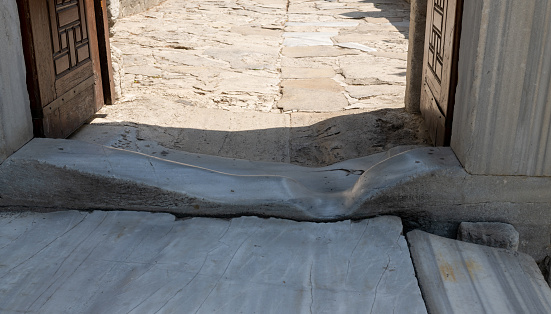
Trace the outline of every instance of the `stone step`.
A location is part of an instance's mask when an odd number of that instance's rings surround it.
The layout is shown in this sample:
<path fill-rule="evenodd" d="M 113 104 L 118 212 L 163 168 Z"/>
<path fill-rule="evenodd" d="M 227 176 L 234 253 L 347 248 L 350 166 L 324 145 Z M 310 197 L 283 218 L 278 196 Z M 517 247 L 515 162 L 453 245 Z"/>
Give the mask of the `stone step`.
<path fill-rule="evenodd" d="M 403 152 L 398 148 L 388 153 L 374 155 L 321 168 L 310 168 L 280 163 L 255 162 L 194 154 L 175 151 L 167 152 L 166 158 L 72 140 L 34 139 L 0 166 L 0 206 L 35 206 L 39 208 L 90 209 L 120 209 L 161 211 L 193 216 L 200 215 L 216 216 L 241 215 L 256 215 L 316 221 L 342 219 L 350 215 L 366 199 L 405 181 L 445 168 L 447 163 L 454 164 L 458 162 L 449 150 L 444 149 L 439 153 L 430 156 L 428 148 L 415 149 Z"/>

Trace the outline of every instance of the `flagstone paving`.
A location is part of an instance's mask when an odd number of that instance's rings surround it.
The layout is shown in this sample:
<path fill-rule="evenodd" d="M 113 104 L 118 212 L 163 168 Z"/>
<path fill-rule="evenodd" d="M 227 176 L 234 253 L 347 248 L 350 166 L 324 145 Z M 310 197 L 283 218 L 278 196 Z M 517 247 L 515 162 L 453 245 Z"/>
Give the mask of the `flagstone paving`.
<path fill-rule="evenodd" d="M 241 217 L 229 219 L 203 218 L 176 219 L 173 215 L 161 213 L 110 211 L 59 211 L 50 213 L 0 212 L 0 313 L 340 313 L 428 313 L 466 313 L 549 313 L 551 309 L 551 291 L 534 260 L 526 254 L 447 239 L 417 230 L 407 233 L 408 246 L 400 217 L 382 216 L 370 219 L 329 223 L 299 222 L 276 218 Z"/>
<path fill-rule="evenodd" d="M 257 160 L 291 162 L 305 165 L 322 166 L 321 161 L 332 163 L 383 151 L 398 145 L 424 145 L 428 143 L 426 130 L 421 126 L 421 117 L 404 112 L 404 103 L 409 17 L 409 5 L 403 0 L 340 0 L 336 1 L 272 0 L 168 0 L 162 4 L 143 13 L 117 20 L 111 41 L 115 51 L 121 50 L 123 75 L 121 79 L 122 97 L 116 105 L 103 108 L 92 123 L 100 135 L 78 136 L 79 139 L 105 144 L 125 134 L 115 132 L 107 142 L 99 139 L 108 125 L 108 134 L 115 124 L 136 129 L 137 139 L 161 142 L 165 147 L 200 153 Z M 309 156 L 295 150 L 297 142 L 313 146 L 308 148 Z M 318 122 L 335 131 L 328 136 L 320 134 Z M 336 138 L 340 130 L 358 130 L 348 135 Z M 303 112 L 311 115 L 307 120 L 302 117 Z M 365 136 L 355 138 L 360 130 Z"/>
<path fill-rule="evenodd" d="M 406 55 L 409 23 L 409 6 L 404 0 L 384 1 L 329 1 L 271 0 L 267 1 L 247 0 L 212 1 L 184 0 L 170 0 L 144 13 L 119 20 L 114 29 L 113 45 L 123 50 L 126 73 L 123 83 L 128 94 L 155 96 L 157 100 L 172 101 L 184 99 L 198 106 L 212 108 L 236 107 L 267 112 L 279 109 L 320 112 L 342 110 L 349 106 L 368 107 L 372 103 L 347 95 L 346 89 L 338 92 L 344 101 L 312 101 L 318 104 L 302 104 L 320 93 L 316 90 L 279 90 L 281 86 L 296 78 L 282 78 L 280 74 L 293 70 L 281 60 L 285 58 L 308 60 L 288 60 L 288 63 L 304 61 L 310 63 L 306 68 L 331 68 L 335 74 L 329 78 L 341 87 L 390 85 L 395 87 L 392 92 L 370 96 L 385 100 L 392 98 L 393 102 L 384 101 L 389 107 L 398 108 L 403 106 L 406 60 L 371 55 L 376 52 Z M 287 98 L 295 99 L 297 91 L 302 95 L 291 105 Z M 329 76 L 325 73 L 321 73 L 321 79 Z M 284 105 L 278 104 L 283 96 Z M 335 96 L 329 100 L 341 99 Z M 326 60 L 315 57 L 332 58 Z"/>
<path fill-rule="evenodd" d="M 355 222 L 349 221 L 324 224 L 252 217 L 226 219 L 197 218 L 176 221 L 173 215 L 132 212 L 86 212 L 67 211 L 46 214 L 34 213 L 0 213 L 0 312 L 5 313 L 322 313 L 426 313 L 411 261 L 400 218 L 388 216 Z"/>

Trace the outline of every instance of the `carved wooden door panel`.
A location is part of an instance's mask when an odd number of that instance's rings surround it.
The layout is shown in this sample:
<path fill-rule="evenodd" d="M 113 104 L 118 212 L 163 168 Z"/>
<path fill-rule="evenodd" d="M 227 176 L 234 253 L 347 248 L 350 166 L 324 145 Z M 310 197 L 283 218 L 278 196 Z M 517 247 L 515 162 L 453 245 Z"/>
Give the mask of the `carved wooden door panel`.
<path fill-rule="evenodd" d="M 453 117 L 453 110 L 457 80 L 457 67 L 463 0 L 428 0 L 427 9 L 427 25 L 425 35 L 425 43 L 424 62 L 421 97 L 421 110 L 432 139 L 435 145 L 444 146 L 449 145 L 451 137 L 451 125 Z"/>
<path fill-rule="evenodd" d="M 68 136 L 103 106 L 103 98 L 96 26 L 95 21 L 93 0 L 20 0 L 19 6 L 22 28 L 26 41 L 24 40 L 27 68 L 31 73 L 27 80 L 34 88 L 30 94 L 35 132 L 36 136 L 63 138 Z"/>

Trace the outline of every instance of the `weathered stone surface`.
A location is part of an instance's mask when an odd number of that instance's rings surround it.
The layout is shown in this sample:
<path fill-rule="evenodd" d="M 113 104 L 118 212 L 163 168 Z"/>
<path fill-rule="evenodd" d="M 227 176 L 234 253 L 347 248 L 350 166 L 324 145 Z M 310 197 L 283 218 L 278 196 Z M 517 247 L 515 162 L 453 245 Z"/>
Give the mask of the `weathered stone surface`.
<path fill-rule="evenodd" d="M 315 2 L 246 0 L 238 2 L 233 0 L 224 3 L 212 2 L 170 0 L 144 13 L 121 19 L 115 27 L 114 43 L 123 50 L 127 72 L 121 85 L 130 98 L 137 94 L 139 99 L 155 99 L 155 101 L 185 102 L 194 106 L 224 109 L 229 108 L 269 112 L 277 108 L 275 104 L 282 95 L 279 90 L 280 79 L 295 78 L 299 79 L 334 78 L 342 85 L 352 84 L 381 83 L 400 85 L 404 84 L 373 78 L 369 75 L 363 80 L 359 77 L 346 80 L 334 75 L 342 72 L 339 57 L 347 55 L 362 55 L 377 53 L 381 60 L 403 58 L 407 49 L 407 42 L 399 32 L 362 32 L 358 30 L 366 27 L 366 21 L 345 19 L 336 15 L 352 11 L 363 11 L 377 14 L 371 22 L 379 27 L 384 27 L 386 23 L 406 23 L 404 19 L 396 16 L 394 9 L 402 10 L 399 0 L 384 2 L 381 8 L 357 0 L 344 3 Z M 317 102 L 322 107 L 308 109 L 323 111 L 327 108 L 335 109 L 331 102 L 338 102 L 338 107 L 351 109 L 350 105 L 369 110 L 389 105 L 394 108 L 400 106 L 401 100 L 396 97 L 387 97 L 378 103 L 366 103 L 346 94 L 338 95 L 329 90 L 324 92 L 325 102 Z M 287 68 L 313 68 L 321 70 L 298 70 L 291 74 Z M 333 40 L 348 48 L 334 47 Z M 348 40 L 355 36 L 363 41 Z"/>
<path fill-rule="evenodd" d="M 310 47 L 285 47 L 282 49 L 282 53 L 284 56 L 297 58 L 314 57 L 333 57 L 347 55 L 356 55 L 360 53 L 354 50 L 340 48 L 332 46 Z"/>
<path fill-rule="evenodd" d="M 379 24 L 371 23 L 362 24 L 358 29 L 363 32 L 378 31 L 389 31 L 393 32 L 394 31 L 396 32 L 409 30 L 409 21 L 405 21 L 403 22 L 399 22 L 383 23 Z"/>
<path fill-rule="evenodd" d="M 398 114 L 392 114 L 379 122 L 380 114 L 366 120 L 370 125 L 353 124 L 359 133 L 362 129 L 378 138 L 369 136 L 363 143 L 360 135 L 327 139 L 310 151 L 317 156 L 310 158 L 305 154 L 304 141 L 296 141 L 293 137 L 303 133 L 291 131 L 289 111 L 332 112 L 324 117 L 339 128 L 344 114 L 353 112 L 369 115 L 369 111 L 403 107 L 403 83 L 384 82 L 390 91 L 376 91 L 363 85 L 349 85 L 342 75 L 341 65 L 352 65 L 341 61 L 342 56 L 357 56 L 368 66 L 372 57 L 367 54 L 381 53 L 384 61 L 407 51 L 407 41 L 403 34 L 394 31 L 360 33 L 357 29 L 367 22 L 338 17 L 342 12 L 363 11 L 365 7 L 378 14 L 370 23 L 378 24 L 403 22 L 392 9 L 382 12 L 373 5 L 358 0 L 339 3 L 291 1 L 286 13 L 287 0 L 251 0 L 220 2 L 169 0 L 149 11 L 120 19 L 114 30 L 113 43 L 123 51 L 125 66 L 130 70 L 123 76 L 121 85 L 125 95 L 117 105 L 104 108 L 99 114 L 107 117 L 92 125 L 93 130 L 81 138 L 95 142 L 94 132 L 114 132 L 113 145 L 146 151 L 141 142 L 127 139 L 144 138 L 173 149 L 256 160 L 292 162 L 301 164 L 320 165 L 379 151 L 397 144 L 424 144 L 423 133 L 402 121 L 420 121 Z M 348 42 L 375 48 L 377 52 L 331 46 L 301 47 L 283 47 L 284 39 L 306 40 L 310 37 L 321 39 L 327 44 Z M 369 75 L 363 82 L 360 68 L 357 79 L 347 81 L 355 84 L 382 83 Z M 308 86 L 287 84 L 288 79 L 312 79 Z M 337 154 L 329 153 L 326 148 L 340 146 Z M 229 123 L 215 123 L 203 117 L 224 120 Z M 300 142 L 297 150 L 288 149 L 293 142 Z M 264 115 L 248 114 L 252 111 L 264 111 Z M 381 147 L 373 148 L 374 142 L 386 143 Z M 266 121 L 262 130 L 262 124 L 248 119 Z M 402 0 L 385 0 L 384 5 Z M 312 123 L 325 123 L 313 117 Z M 100 133 L 95 135 L 97 139 L 106 138 Z M 125 139 L 123 130 L 131 132 Z M 376 129 L 383 124 L 383 133 Z M 394 130 L 401 125 L 405 130 Z M 363 144 L 370 148 L 361 150 Z M 325 159 L 320 154 L 330 154 Z"/>
<path fill-rule="evenodd" d="M 120 0 L 106 0 L 107 8 L 107 16 L 108 22 L 110 29 L 115 24 L 120 15 Z"/>
<path fill-rule="evenodd" d="M 453 240 L 440 237 L 417 230 L 407 233 L 410 249 L 419 281 L 427 308 L 430 313 L 551 313 L 551 290 L 545 281 L 538 267 L 532 258 L 526 254 Z"/>
<path fill-rule="evenodd" d="M 162 70 L 154 66 L 127 66 L 129 67 L 125 67 L 125 73 L 139 75 L 153 77 L 160 77 L 163 72 L 162 71 Z"/>
<path fill-rule="evenodd" d="M 292 163 L 308 166 L 314 166 L 318 164 L 334 164 L 341 161 L 386 151 L 400 145 L 407 145 L 409 141 L 416 139 L 421 146 L 426 135 L 418 130 L 418 124 L 422 118 L 405 113 L 403 109 L 377 110 L 367 112 L 362 110 L 350 110 L 333 113 L 291 113 L 290 143 L 290 157 Z M 425 139 L 425 144 L 430 140 Z M 380 134 L 387 134 L 385 137 Z"/>
<path fill-rule="evenodd" d="M 122 51 L 115 46 L 111 45 L 111 56 L 113 72 L 113 79 L 115 90 L 115 99 L 121 99 L 123 92 L 123 81 L 125 73 L 124 68 L 124 59 Z"/>
<path fill-rule="evenodd" d="M 486 175 L 551 176 L 551 129 L 549 125 L 551 102 L 551 71 L 541 71 L 551 68 L 551 25 L 551 7 L 547 2 L 544 9 L 538 2 L 514 2 L 509 5 L 503 2 L 490 0 L 478 1 L 466 0 L 464 8 L 461 44 L 459 52 L 457 95 L 453 121 L 452 147 L 469 173 Z M 507 43 L 514 43 L 518 49 L 506 50 Z M 492 91 L 482 93 L 477 91 Z"/>
<path fill-rule="evenodd" d="M 287 27 L 296 26 L 307 26 L 326 27 L 355 27 L 359 25 L 359 22 L 351 21 L 331 21 L 329 22 L 288 22 L 284 25 Z"/>
<path fill-rule="evenodd" d="M 283 34 L 284 40 L 283 45 L 288 47 L 311 46 L 330 46 L 334 45 L 332 39 L 330 38 L 339 34 L 336 32 L 285 32 Z"/>
<path fill-rule="evenodd" d="M 331 79 L 327 78 L 317 78 L 315 79 L 306 79 L 286 80 L 282 81 L 281 85 L 284 90 L 287 88 L 299 88 L 313 90 L 321 90 L 333 92 L 340 92 L 345 89 L 335 81 Z"/>
<path fill-rule="evenodd" d="M 392 85 L 365 85 L 357 86 L 351 85 L 353 86 L 347 86 L 346 89 L 350 96 L 350 97 L 358 99 L 366 99 L 375 97 L 383 95 L 403 95 L 404 91 L 403 88 L 398 88 Z"/>
<path fill-rule="evenodd" d="M 197 155 L 168 150 L 149 155 L 76 141 L 44 139 L 34 139 L 0 166 L 0 207 L 16 208 L 23 203 L 26 207 L 87 209 L 131 209 L 157 211 L 161 209 L 181 214 L 217 216 L 222 215 L 247 215 L 278 216 L 295 219 L 319 221 L 361 213 L 363 203 L 371 199 L 379 192 L 440 170 L 444 165 L 457 162 L 445 153 L 432 156 L 425 150 L 415 150 L 397 156 L 382 166 L 372 167 L 389 154 L 384 154 L 316 169 L 287 165 L 276 165 Z M 388 174 L 376 180 L 371 180 L 370 176 L 379 176 L 381 172 Z M 427 162 L 412 163 L 414 158 L 419 158 Z"/>
<path fill-rule="evenodd" d="M 344 56 L 339 59 L 341 65 L 342 73 L 345 78 L 346 83 L 352 85 L 388 84 L 405 85 L 406 69 L 405 61 L 378 57 L 366 55 L 368 56 L 361 55 L 363 56 Z"/>
<path fill-rule="evenodd" d="M 308 111 L 336 111 L 341 110 L 349 104 L 343 93 L 343 87 L 333 80 L 328 78 L 319 78 L 317 79 L 308 79 L 286 80 L 282 81 L 282 98 L 278 101 L 277 106 L 285 111 L 293 110 Z"/>
<path fill-rule="evenodd" d="M 167 0 L 138 0 L 140 1 L 134 0 L 117 0 L 120 2 L 119 7 L 120 14 L 119 15 L 120 17 L 124 17 L 143 12 L 149 9 L 158 5 Z"/>
<path fill-rule="evenodd" d="M 247 36 L 262 36 L 275 37 L 279 37 L 283 34 L 281 30 L 273 29 L 268 29 L 260 27 L 250 26 L 233 26 L 229 31 L 233 32 Z"/>
<path fill-rule="evenodd" d="M 370 47 L 360 44 L 351 42 L 347 42 L 343 43 L 338 43 L 337 46 L 344 48 L 357 49 L 366 52 L 373 52 L 378 51 L 374 48 Z"/>
<path fill-rule="evenodd" d="M 391 52 L 380 51 L 376 51 L 374 52 L 370 52 L 368 53 L 374 56 L 387 58 L 392 59 L 396 59 L 406 61 L 408 60 L 407 53 Z"/>
<path fill-rule="evenodd" d="M 0 270 L 1 281 L 0 308 L 3 313 L 55 313 L 64 312 L 87 313 L 123 313 L 135 311 L 142 313 L 209 313 L 213 312 L 236 313 L 267 313 L 338 312 L 355 313 L 371 309 L 377 313 L 426 313 L 402 230 L 400 219 L 396 217 L 382 217 L 355 222 L 347 221 L 323 224 L 251 217 L 235 218 L 230 220 L 199 218 L 175 220 L 173 215 L 132 212 L 81 212 L 69 211 L 46 214 L 28 213 L 0 214 L 0 263 L 8 266 Z"/>
<path fill-rule="evenodd" d="M 382 24 L 399 22 L 403 22 L 404 20 L 403 18 L 399 17 L 367 17 L 364 19 L 367 23 L 374 24 Z"/>
<path fill-rule="evenodd" d="M 288 57 L 283 55 L 281 58 L 281 64 L 282 68 L 286 67 L 317 68 L 323 68 L 330 67 L 334 69 L 339 69 L 338 63 L 338 59 L 331 57 L 316 57 L 300 58 Z"/>
<path fill-rule="evenodd" d="M 215 59 L 224 61 L 230 64 L 233 69 L 249 69 L 256 70 L 267 69 L 272 71 L 276 69 L 276 63 L 278 56 L 279 48 L 276 46 L 269 46 L 265 47 L 253 45 L 243 45 L 237 49 L 225 48 L 214 48 L 203 51 L 205 55 Z"/>
<path fill-rule="evenodd" d="M 249 111 L 239 111 L 235 112 L 208 108 L 200 108 L 184 103 L 163 103 L 154 111 L 149 107 L 149 103 L 137 100 L 123 104 L 133 107 L 135 114 L 131 116 L 124 112 L 120 115 L 114 112 L 106 119 L 99 119 L 76 134 L 71 138 L 93 143 L 143 152 L 158 156 L 164 149 L 148 150 L 152 143 L 157 143 L 166 148 L 171 148 L 188 152 L 243 159 L 268 161 L 289 162 L 289 150 L 288 145 L 290 117 L 286 115 Z M 130 118 L 134 123 L 128 126 L 121 125 L 113 122 L 124 117 Z"/>
<path fill-rule="evenodd" d="M 407 48 L 407 41 L 403 35 L 399 33 L 394 32 L 366 33 L 361 33 L 346 31 L 347 32 L 342 32 L 337 36 L 333 37 L 334 42 L 355 42 L 365 44 L 370 44 L 372 45 L 379 44 L 379 46 L 384 43 L 395 42 L 400 43 L 402 49 Z"/>
<path fill-rule="evenodd" d="M 158 63 L 165 61 L 172 65 L 183 65 L 201 67 L 205 68 L 214 67 L 220 67 L 225 68 L 229 67 L 228 62 L 220 60 L 215 60 L 208 58 L 204 55 L 197 55 L 192 52 L 186 52 L 179 49 L 178 50 L 165 50 L 157 51 L 153 52 L 154 60 L 153 62 Z"/>
<path fill-rule="evenodd" d="M 282 67 L 281 72 L 281 79 L 297 79 L 320 78 L 331 78 L 335 76 L 335 72 L 332 67 L 313 68 L 295 67 Z"/>
<path fill-rule="evenodd" d="M 495 222 L 462 222 L 459 226 L 457 237 L 458 240 L 471 243 L 517 251 L 519 244 L 519 234 L 511 224 Z"/>
<path fill-rule="evenodd" d="M 548 237 L 541 236 L 550 232 L 551 179 L 546 177 L 478 176 L 466 173 L 450 148 L 425 148 L 390 154 L 374 155 L 333 165 L 320 169 L 305 168 L 292 165 L 276 165 L 277 171 L 269 164 L 246 161 L 239 162 L 218 157 L 210 157 L 205 164 L 203 156 L 195 156 L 168 149 L 149 155 L 145 155 L 73 141 L 45 139 L 34 139 L 0 165 L 0 207 L 49 210 L 53 208 L 92 209 L 121 209 L 167 211 L 184 215 L 259 215 L 318 221 L 365 218 L 383 214 L 399 215 L 404 217 L 407 228 L 417 228 L 455 238 L 459 223 L 464 221 L 497 220 L 514 224 L 520 235 L 519 251 L 531 254 L 536 260 L 541 261 L 551 254 Z M 354 143 L 345 137 L 340 139 L 328 128 L 316 123 L 313 129 L 321 140 L 341 140 L 345 153 L 353 151 L 345 147 Z M 377 121 L 386 135 L 393 135 L 404 127 L 386 117 L 380 114 Z M 352 123 L 345 117 L 326 122 L 343 126 Z M 331 173 L 341 174 L 336 180 L 323 179 Z M 340 181 L 351 173 L 357 174 L 352 181 Z M 252 176 L 248 170 L 252 165 L 259 170 Z M 338 188 L 338 192 L 328 193 L 328 188 Z M 360 134 L 364 129 L 358 127 L 355 134 Z M 300 180 L 313 176 L 314 180 Z M 164 155 L 178 157 L 168 159 Z M 163 111 L 160 107 L 154 114 Z"/>

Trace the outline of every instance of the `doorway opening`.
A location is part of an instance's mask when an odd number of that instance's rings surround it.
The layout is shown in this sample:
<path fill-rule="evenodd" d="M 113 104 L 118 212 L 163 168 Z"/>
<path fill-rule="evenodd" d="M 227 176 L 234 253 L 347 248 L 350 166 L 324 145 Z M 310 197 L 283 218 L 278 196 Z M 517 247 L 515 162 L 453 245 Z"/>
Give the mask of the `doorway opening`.
<path fill-rule="evenodd" d="M 430 139 L 420 116 L 405 112 L 404 104 L 410 8 L 405 0 L 341 0 L 337 1 L 257 0 L 201 1 L 195 0 L 169 0 L 147 11 L 118 19 L 112 29 L 111 45 L 113 52 L 115 80 L 120 96 L 116 104 L 104 107 L 71 138 L 162 156 L 169 154 L 171 149 L 203 154 L 252 160 L 284 162 L 307 166 L 323 166 L 384 151 L 396 146 L 409 145 L 429 145 Z"/>

